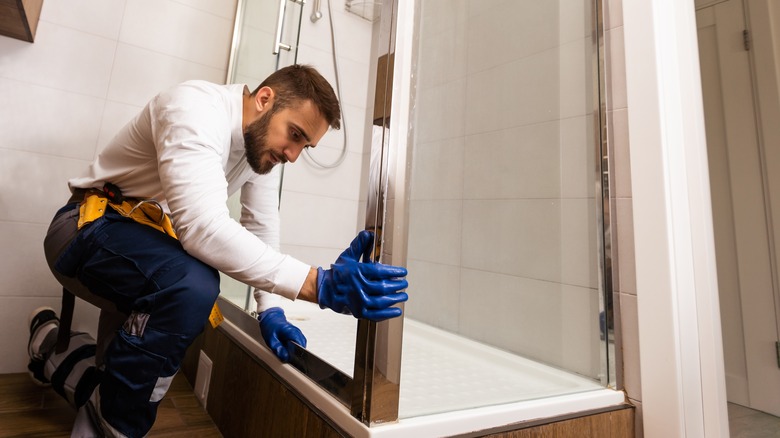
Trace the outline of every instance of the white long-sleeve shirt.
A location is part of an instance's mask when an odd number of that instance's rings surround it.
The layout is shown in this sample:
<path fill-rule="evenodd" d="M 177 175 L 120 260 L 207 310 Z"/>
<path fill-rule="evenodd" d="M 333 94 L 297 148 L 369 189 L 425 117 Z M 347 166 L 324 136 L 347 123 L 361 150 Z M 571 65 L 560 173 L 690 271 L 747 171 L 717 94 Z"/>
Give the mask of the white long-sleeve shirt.
<path fill-rule="evenodd" d="M 243 93 L 245 85 L 220 85 L 202 81 L 188 81 L 159 94 L 130 122 L 121 130 L 99 154 L 84 176 L 69 180 L 70 189 L 100 187 L 107 181 L 117 185 L 125 196 L 156 199 L 169 211 L 175 231 L 185 250 L 191 255 L 220 271 L 248 285 L 292 299 L 297 296 L 309 272 L 310 266 L 290 256 L 279 253 L 278 171 L 261 176 L 253 172 L 246 160 L 242 126 Z M 241 224 L 230 218 L 226 202 L 228 197 L 239 189 L 242 208 Z M 269 307 L 257 293 L 259 311 Z"/>

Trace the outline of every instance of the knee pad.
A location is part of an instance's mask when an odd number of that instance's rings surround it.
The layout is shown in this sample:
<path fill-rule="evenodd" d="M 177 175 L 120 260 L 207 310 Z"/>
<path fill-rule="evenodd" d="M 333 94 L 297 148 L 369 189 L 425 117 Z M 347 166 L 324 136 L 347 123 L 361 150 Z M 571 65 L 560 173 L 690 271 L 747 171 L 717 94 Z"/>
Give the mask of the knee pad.
<path fill-rule="evenodd" d="M 94 339 L 88 333 L 77 333 L 73 332 L 71 337 L 68 349 L 60 354 L 54 353 L 49 356 L 44 367 L 44 376 L 50 380 L 53 389 L 64 398 L 74 407 L 79 408 L 86 402 L 99 382 L 101 373 L 95 368 L 95 356 L 96 348 Z"/>

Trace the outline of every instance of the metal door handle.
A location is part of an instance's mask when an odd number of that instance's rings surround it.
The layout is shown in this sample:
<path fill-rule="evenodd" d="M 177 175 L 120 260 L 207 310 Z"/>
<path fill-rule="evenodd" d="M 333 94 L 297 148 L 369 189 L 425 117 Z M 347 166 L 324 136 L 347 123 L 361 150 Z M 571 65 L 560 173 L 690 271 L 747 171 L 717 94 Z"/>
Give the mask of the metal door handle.
<path fill-rule="evenodd" d="M 322 18 L 322 13 L 320 10 L 320 0 L 314 0 L 313 9 L 312 16 L 311 14 L 310 21 L 315 22 Z"/>
<path fill-rule="evenodd" d="M 284 19 L 285 5 L 286 0 L 280 0 L 279 10 L 277 22 L 276 24 L 275 39 L 273 47 L 272 54 L 275 55 L 279 54 L 280 49 L 283 49 L 289 51 L 291 50 L 291 46 L 287 44 L 281 43 L 282 33 L 282 28 Z"/>

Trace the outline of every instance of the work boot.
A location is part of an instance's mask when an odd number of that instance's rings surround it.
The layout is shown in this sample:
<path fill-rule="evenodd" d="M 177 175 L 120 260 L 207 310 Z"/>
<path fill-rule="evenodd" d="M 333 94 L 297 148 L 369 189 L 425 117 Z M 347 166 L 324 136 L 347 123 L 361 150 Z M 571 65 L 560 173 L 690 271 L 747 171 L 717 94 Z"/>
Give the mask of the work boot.
<path fill-rule="evenodd" d="M 53 350 L 56 344 L 59 325 L 59 321 L 54 310 L 50 307 L 39 307 L 30 314 L 29 320 L 30 336 L 28 344 L 28 352 L 30 359 L 28 366 L 29 373 L 33 381 L 40 386 L 50 386 L 50 381 L 44 376 L 44 365 L 46 360 Z"/>

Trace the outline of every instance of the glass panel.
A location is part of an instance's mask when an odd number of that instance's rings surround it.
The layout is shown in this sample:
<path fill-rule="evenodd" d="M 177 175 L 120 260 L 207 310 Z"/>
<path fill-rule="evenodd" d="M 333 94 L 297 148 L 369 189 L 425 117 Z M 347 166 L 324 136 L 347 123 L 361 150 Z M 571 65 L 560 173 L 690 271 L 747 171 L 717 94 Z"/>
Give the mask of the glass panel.
<path fill-rule="evenodd" d="M 406 303 L 401 376 L 400 418 L 603 388 L 610 381 L 605 352 L 613 348 L 612 335 L 599 320 L 605 303 L 600 136 L 597 58 L 594 0 L 517 1 L 513 0 L 418 1 L 416 53 L 416 96 L 411 105 L 413 130 L 409 146 L 407 258 L 411 299 Z"/>
<path fill-rule="evenodd" d="M 249 66 L 252 73 L 240 72 L 229 75 L 237 82 L 258 83 L 276 67 L 295 62 L 312 65 L 320 71 L 335 89 L 342 105 L 342 130 L 330 130 L 315 149 L 306 151 L 296 163 L 285 167 L 281 214 L 283 233 L 281 251 L 315 266 L 328 267 L 349 244 L 366 219 L 367 178 L 371 145 L 375 140 L 370 127 L 376 113 L 371 102 L 376 90 L 372 79 L 380 73 L 376 53 L 387 53 L 390 43 L 389 18 L 379 17 L 380 8 L 392 8 L 393 2 L 353 5 L 345 9 L 331 6 L 330 2 L 309 2 L 303 21 L 297 12 L 295 25 L 285 24 L 285 29 L 296 29 L 300 37 L 300 54 L 285 63 L 251 58 L 265 52 L 265 42 L 237 40 L 234 45 L 235 55 L 234 68 Z M 360 388 L 353 393 L 352 378 L 355 368 L 357 320 L 353 316 L 334 313 L 307 302 L 282 300 L 281 304 L 289 320 L 303 331 L 307 339 L 307 349 L 295 349 L 290 363 L 348 406 L 365 399 Z M 248 13 L 249 5 L 242 7 L 238 35 L 265 34 L 268 40 L 274 24 L 266 18 L 276 11 Z M 252 312 L 255 300 L 247 294 L 247 287 L 223 275 L 223 295 L 241 308 Z M 240 206 L 237 195 L 229 200 L 232 216 L 239 218 Z M 384 379 L 398 386 L 398 358 L 394 375 Z M 388 404 L 367 403 L 386 413 Z M 287 2 L 287 8 L 298 8 L 291 2 Z M 374 341 L 364 339 L 360 345 Z M 400 333 L 393 338 L 399 343 Z M 378 386 L 373 379 L 368 385 Z M 256 16 L 258 21 L 252 20 L 248 16 Z M 397 407 L 397 388 L 394 403 Z"/>
<path fill-rule="evenodd" d="M 297 51 L 303 5 L 293 1 L 240 0 L 237 9 L 236 24 L 227 83 L 244 83 L 252 90 L 260 84 L 266 77 L 279 68 L 296 63 Z M 220 272 L 221 282 L 221 295 L 232 303 L 247 311 L 252 312 L 257 308 L 250 289 L 246 284 L 239 282 Z M 228 206 L 232 217 L 239 221 L 241 213 L 240 190 L 229 197 Z M 279 50 L 277 55 L 273 53 L 275 47 L 277 26 L 281 26 L 281 42 L 290 46 L 290 50 Z M 276 23 L 280 16 L 280 8 L 284 8 L 281 24 Z"/>

